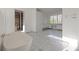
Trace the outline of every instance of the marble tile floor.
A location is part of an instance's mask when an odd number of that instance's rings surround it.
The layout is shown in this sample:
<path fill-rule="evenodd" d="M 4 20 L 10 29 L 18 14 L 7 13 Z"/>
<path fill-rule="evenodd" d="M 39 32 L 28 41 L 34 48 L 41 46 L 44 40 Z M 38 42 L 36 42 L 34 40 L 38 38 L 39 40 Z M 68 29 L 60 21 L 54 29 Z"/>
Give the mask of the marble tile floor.
<path fill-rule="evenodd" d="M 62 51 L 63 50 L 67 47 L 68 43 L 63 41 L 62 40 L 62 31 L 52 30 L 45 30 L 47 31 L 43 31 L 34 33 L 27 33 L 34 38 L 33 39 L 32 45 L 30 50 L 33 51 Z"/>

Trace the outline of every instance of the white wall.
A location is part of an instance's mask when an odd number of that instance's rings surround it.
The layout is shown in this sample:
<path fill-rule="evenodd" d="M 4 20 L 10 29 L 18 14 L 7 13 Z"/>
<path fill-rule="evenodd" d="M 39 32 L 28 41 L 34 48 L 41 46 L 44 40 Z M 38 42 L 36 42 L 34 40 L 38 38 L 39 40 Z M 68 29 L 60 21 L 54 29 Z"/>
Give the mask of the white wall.
<path fill-rule="evenodd" d="M 6 8 L 1 8 L 0 10 L 1 14 L 0 12 L 1 15 L 0 16 L 1 22 L 0 20 L 1 24 L 0 22 L 1 25 L 0 26 L 2 30 L 0 30 L 2 32 L 8 33 L 13 32 L 14 32 L 15 27 L 14 26 L 14 9 Z"/>
<path fill-rule="evenodd" d="M 27 32 L 36 32 L 36 9 L 34 8 L 26 8 L 24 12 L 24 18 L 25 30 Z"/>
<path fill-rule="evenodd" d="M 4 28 L 5 24 L 5 21 L 4 16 L 5 18 L 4 13 L 5 13 L 3 9 L 0 9 L 0 34 L 1 36 L 4 32 L 5 26 Z"/>
<path fill-rule="evenodd" d="M 15 13 L 14 9 L 6 9 L 6 13 L 5 16 L 6 14 L 5 20 L 6 18 L 6 33 L 16 32 L 15 31 Z"/>
<path fill-rule="evenodd" d="M 36 31 L 41 31 L 43 28 L 48 27 L 48 21 L 50 18 L 50 17 L 43 13 L 39 11 L 37 11 L 36 14 Z"/>
<path fill-rule="evenodd" d="M 71 44 L 73 44 L 72 48 L 73 47 L 75 47 L 77 44 L 79 45 L 77 42 L 78 42 L 79 42 L 79 26 L 78 28 L 79 24 L 79 7 L 78 9 L 76 8 L 64 8 L 63 11 L 63 39 L 64 41 L 66 37 L 68 40 L 70 40 Z M 76 44 L 75 42 L 74 44 L 75 41 L 72 40 L 77 40 Z M 68 39 L 68 38 L 69 38 L 70 39 Z M 75 46 L 74 46 L 74 45 L 75 45 Z"/>
<path fill-rule="evenodd" d="M 1 29 L 0 31 L 7 33 L 14 32 L 14 27 L 15 29 L 14 24 L 14 10 L 10 8 L 1 8 L 0 11 L 1 12 L 0 19 L 1 19 L 0 23 L 1 21 L 0 25 L 1 23 L 0 27 L 2 27 L 2 31 Z"/>

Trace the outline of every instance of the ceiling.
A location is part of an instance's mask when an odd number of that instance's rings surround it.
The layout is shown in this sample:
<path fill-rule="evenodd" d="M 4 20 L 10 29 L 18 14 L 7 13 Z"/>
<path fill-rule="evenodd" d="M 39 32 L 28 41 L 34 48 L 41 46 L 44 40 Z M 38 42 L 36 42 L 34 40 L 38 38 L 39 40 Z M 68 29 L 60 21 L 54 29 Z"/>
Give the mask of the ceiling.
<path fill-rule="evenodd" d="M 38 8 L 38 10 L 46 14 L 51 16 L 54 15 L 58 14 L 62 14 L 62 8 Z"/>

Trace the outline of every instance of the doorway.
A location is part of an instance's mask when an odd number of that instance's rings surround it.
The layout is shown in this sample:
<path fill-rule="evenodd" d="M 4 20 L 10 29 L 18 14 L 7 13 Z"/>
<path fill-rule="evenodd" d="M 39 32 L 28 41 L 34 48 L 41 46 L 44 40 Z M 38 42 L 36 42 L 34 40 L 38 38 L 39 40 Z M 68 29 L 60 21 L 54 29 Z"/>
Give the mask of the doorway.
<path fill-rule="evenodd" d="M 15 10 L 15 31 L 22 31 L 23 29 L 23 11 L 17 10 Z"/>

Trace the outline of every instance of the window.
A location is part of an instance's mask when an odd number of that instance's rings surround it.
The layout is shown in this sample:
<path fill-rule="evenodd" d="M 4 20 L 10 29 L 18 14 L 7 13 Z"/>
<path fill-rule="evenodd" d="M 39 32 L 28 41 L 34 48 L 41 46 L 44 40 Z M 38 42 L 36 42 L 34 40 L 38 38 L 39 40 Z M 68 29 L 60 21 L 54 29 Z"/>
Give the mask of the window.
<path fill-rule="evenodd" d="M 62 24 L 62 15 L 53 15 L 55 16 L 51 16 L 49 22 L 49 24 Z"/>
<path fill-rule="evenodd" d="M 61 24 L 62 22 L 62 15 L 58 15 L 58 23 Z"/>
<path fill-rule="evenodd" d="M 55 24 L 57 24 L 57 16 L 53 16 L 54 18 L 53 17 L 54 23 Z"/>
<path fill-rule="evenodd" d="M 23 11 L 15 10 L 15 31 L 22 31 L 23 29 Z"/>

